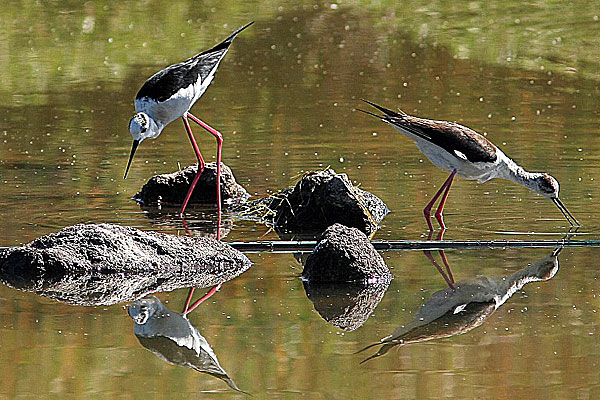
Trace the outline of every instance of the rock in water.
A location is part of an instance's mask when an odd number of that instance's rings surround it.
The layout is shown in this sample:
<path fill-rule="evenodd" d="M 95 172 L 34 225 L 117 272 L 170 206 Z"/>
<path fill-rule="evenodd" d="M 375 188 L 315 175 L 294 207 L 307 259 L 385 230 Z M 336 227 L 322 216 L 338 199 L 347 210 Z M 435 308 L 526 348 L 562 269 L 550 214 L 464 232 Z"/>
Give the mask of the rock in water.
<path fill-rule="evenodd" d="M 346 174 L 338 174 L 331 169 L 321 171 L 306 173 L 293 188 L 286 189 L 268 197 L 233 208 L 243 217 L 257 218 L 262 221 L 272 223 L 279 233 L 314 233 L 319 234 L 332 224 L 337 223 L 356 228 L 369 235 L 375 232 L 379 224 L 389 211 L 384 202 L 374 195 L 354 186 Z"/>
<path fill-rule="evenodd" d="M 334 224 L 325 230 L 312 253 L 308 257 L 302 274 L 303 278 L 311 282 L 354 282 L 363 283 L 390 282 L 392 276 L 383 259 L 369 241 L 365 234 L 356 228 L 350 228 L 340 224 Z"/>
<path fill-rule="evenodd" d="M 184 287 L 209 287 L 225 282 L 241 274 L 251 266 L 251 262 L 245 255 L 222 242 L 206 237 L 177 236 L 108 224 L 79 224 L 39 238 L 23 246 L 0 250 L 0 281 L 15 288 L 34 291 L 42 295 L 73 304 L 91 305 L 110 304 L 133 300 L 149 293 L 173 290 Z"/>
<path fill-rule="evenodd" d="M 135 200 L 144 205 L 153 205 L 162 204 L 177 205 L 182 204 L 190 186 L 197 173 L 198 165 L 196 164 L 173 173 L 157 175 L 151 178 L 133 198 Z M 216 204 L 216 163 L 207 163 L 197 183 L 194 191 L 190 199 L 190 203 L 203 204 Z M 250 196 L 244 188 L 237 183 L 231 170 L 227 165 L 221 162 L 221 197 L 223 203 L 229 204 L 245 202 Z"/>

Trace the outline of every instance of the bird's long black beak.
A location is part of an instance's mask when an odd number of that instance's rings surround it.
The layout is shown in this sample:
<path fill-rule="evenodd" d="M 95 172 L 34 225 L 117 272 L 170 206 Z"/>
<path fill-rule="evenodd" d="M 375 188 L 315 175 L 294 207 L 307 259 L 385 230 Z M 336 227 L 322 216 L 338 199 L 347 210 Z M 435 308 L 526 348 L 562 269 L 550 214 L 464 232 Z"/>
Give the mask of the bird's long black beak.
<path fill-rule="evenodd" d="M 572 227 L 580 227 L 581 225 L 569 211 L 558 197 L 553 197 L 552 200 L 556 205 L 562 213 Z"/>
<path fill-rule="evenodd" d="M 130 168 L 131 163 L 137 148 L 140 142 L 139 140 L 134 140 L 132 144 L 131 152 L 124 176 L 124 179 L 128 178 L 127 177 L 128 172 Z"/>

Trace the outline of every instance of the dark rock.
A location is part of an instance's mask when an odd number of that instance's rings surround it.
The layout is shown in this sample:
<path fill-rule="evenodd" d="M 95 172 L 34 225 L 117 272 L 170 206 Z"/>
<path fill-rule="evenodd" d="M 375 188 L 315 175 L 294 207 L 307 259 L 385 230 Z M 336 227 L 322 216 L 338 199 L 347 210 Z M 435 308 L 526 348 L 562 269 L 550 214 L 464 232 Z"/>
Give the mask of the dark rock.
<path fill-rule="evenodd" d="M 19 289 L 33 291 L 57 300 L 75 304 L 88 305 L 113 304 L 136 299 L 153 292 L 171 291 L 183 287 L 209 287 L 228 281 L 239 275 L 251 266 L 250 260 L 240 252 L 221 242 L 205 237 L 176 236 L 107 224 L 79 224 L 37 239 L 26 245 L 0 250 L 0 282 Z"/>
<path fill-rule="evenodd" d="M 261 199 L 233 208 L 243 217 L 255 218 L 273 224 L 278 232 L 285 233 L 295 233 L 299 232 L 319 234 L 332 224 L 339 223 L 359 229 L 367 234 L 372 234 L 377 230 L 378 225 L 389 211 L 385 203 L 375 196 L 354 186 L 346 174 L 337 174 L 331 168 L 327 170 L 307 173 L 301 179 L 293 188 L 288 188 L 266 198 Z"/>
<path fill-rule="evenodd" d="M 223 380 L 234 390 L 242 392 L 221 366 L 213 350 L 207 341 L 185 316 L 169 309 L 155 296 L 151 296 L 133 302 L 128 308 L 128 312 L 134 323 L 134 333 L 142 345 L 163 360 L 171 364 L 190 368 Z"/>
<path fill-rule="evenodd" d="M 377 282 L 390 282 L 392 276 L 383 259 L 374 248 L 364 233 L 355 228 L 350 228 L 340 224 L 334 224 L 325 230 L 312 253 L 308 256 L 302 275 L 307 280 L 311 282 L 356 282 L 360 283 Z"/>
<path fill-rule="evenodd" d="M 190 186 L 196 176 L 198 168 L 197 164 L 172 173 L 157 175 L 151 178 L 133 198 L 135 200 L 144 205 L 178 205 L 182 204 Z M 190 199 L 190 204 L 216 204 L 216 163 L 207 163 L 198 181 Z M 231 170 L 227 165 L 221 162 L 221 198 L 223 203 L 229 204 L 245 202 L 250 196 L 244 188 L 237 183 Z"/>
<path fill-rule="evenodd" d="M 335 326 L 347 331 L 352 331 L 357 329 L 365 323 L 369 316 L 381 301 L 391 281 L 389 280 L 372 284 L 348 283 L 316 283 L 304 281 L 303 283 L 307 296 L 313 304 L 316 311 L 327 321 Z"/>

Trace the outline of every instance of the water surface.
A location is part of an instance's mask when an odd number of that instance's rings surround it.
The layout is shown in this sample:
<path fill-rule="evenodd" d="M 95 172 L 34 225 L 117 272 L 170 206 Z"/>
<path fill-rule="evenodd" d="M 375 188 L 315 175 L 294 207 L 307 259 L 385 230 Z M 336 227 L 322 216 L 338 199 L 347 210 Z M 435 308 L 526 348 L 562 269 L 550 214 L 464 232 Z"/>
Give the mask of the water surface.
<path fill-rule="evenodd" d="M 141 144 L 127 181 L 122 180 L 131 140 L 126 126 L 133 112 L 132 100 L 143 81 L 155 71 L 209 47 L 252 19 L 257 22 L 235 40 L 212 85 L 192 111 L 225 134 L 224 159 L 247 191 L 259 197 L 293 184 L 303 172 L 330 166 L 383 199 L 391 210 L 374 239 L 423 239 L 427 233 L 421 210 L 448 175 L 430 164 L 412 143 L 388 126 L 355 110 L 364 98 L 428 118 L 455 120 L 484 133 L 526 169 L 549 172 L 561 182 L 561 198 L 583 225 L 578 238 L 597 238 L 600 139 L 597 134 L 600 24 L 595 3 L 565 5 L 561 2 L 470 2 L 468 7 L 410 2 L 301 3 L 294 7 L 277 2 L 89 3 L 82 5 L 28 2 L 6 7 L 1 18 L 0 81 L 0 223 L 3 247 L 17 245 L 73 224 L 107 222 L 184 235 L 183 222 L 172 213 L 147 213 L 129 199 L 152 174 L 170 172 L 195 161 L 181 122 L 169 125 L 159 139 Z M 290 254 L 250 254 L 255 267 L 226 285 L 190 316 L 190 321 L 210 343 L 224 369 L 240 388 L 259 398 L 599 398 L 598 357 L 598 276 L 595 249 L 565 249 L 559 256 L 560 268 L 551 280 L 527 284 L 479 326 L 466 334 L 398 347 L 383 357 L 359 365 L 367 355 L 353 353 L 411 321 L 416 310 L 446 283 L 422 252 L 382 252 L 395 277 L 380 303 L 361 328 L 346 332 L 323 319 L 308 299 L 299 276 L 303 266 Z M 139 344 L 125 304 L 105 307 L 72 306 L 0 285 L 0 362 L 4 367 L 0 398 L 73 397 L 243 397 L 217 378 L 166 363 Z M 493 181 L 483 184 L 457 179 L 446 206 L 447 239 L 561 239 L 567 223 L 550 201 L 505 181 Z M 456 281 L 480 275 L 494 277 L 509 275 L 550 254 L 546 249 L 446 251 Z M 274 240 L 279 237 L 266 226 L 225 216 L 226 240 Z M 187 218 L 194 235 L 214 231 L 216 218 L 212 207 L 198 207 Z M 172 310 L 182 309 L 186 290 L 156 294 Z M 195 131 L 206 160 L 215 159 L 213 137 Z"/>

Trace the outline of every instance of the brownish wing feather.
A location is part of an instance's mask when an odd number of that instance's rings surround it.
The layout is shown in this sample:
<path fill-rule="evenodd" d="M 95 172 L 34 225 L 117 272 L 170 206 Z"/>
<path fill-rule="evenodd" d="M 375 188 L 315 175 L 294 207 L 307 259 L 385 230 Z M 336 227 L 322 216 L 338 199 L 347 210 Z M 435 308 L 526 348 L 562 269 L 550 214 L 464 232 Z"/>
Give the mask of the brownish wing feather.
<path fill-rule="evenodd" d="M 463 154 L 471 162 L 493 162 L 497 160 L 496 150 L 496 146 L 483 136 L 475 131 L 465 126 L 452 122 L 431 120 L 403 114 L 398 114 L 395 116 L 388 116 L 381 118 L 386 121 L 399 127 L 440 147 L 458 158 L 457 151 Z"/>

